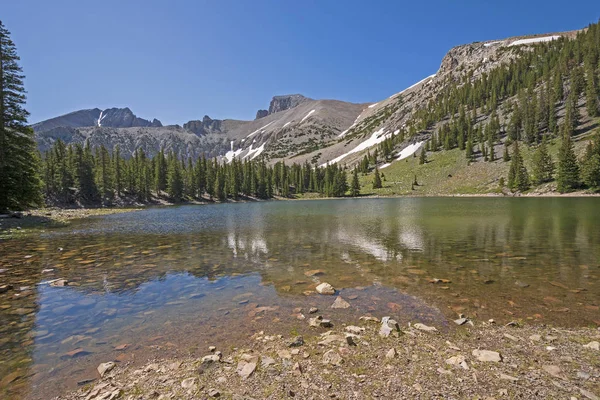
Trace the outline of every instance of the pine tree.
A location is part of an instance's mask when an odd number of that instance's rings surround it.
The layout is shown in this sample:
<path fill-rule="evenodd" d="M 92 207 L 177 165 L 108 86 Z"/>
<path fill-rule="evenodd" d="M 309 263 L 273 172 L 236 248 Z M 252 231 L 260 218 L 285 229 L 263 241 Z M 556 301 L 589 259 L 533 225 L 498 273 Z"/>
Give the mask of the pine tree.
<path fill-rule="evenodd" d="M 505 142 L 504 146 L 503 157 L 503 161 L 506 162 L 510 161 L 511 159 L 509 152 L 508 146 Z"/>
<path fill-rule="evenodd" d="M 573 147 L 570 136 L 563 136 L 562 143 L 559 153 L 559 159 L 557 175 L 557 188 L 559 192 L 564 193 L 576 189 L 579 185 L 579 168 Z"/>
<path fill-rule="evenodd" d="M 12 209 L 23 209 L 28 207 L 40 205 L 42 201 L 41 194 L 41 182 L 39 176 L 40 162 L 37 153 L 33 130 L 27 126 L 27 118 L 29 114 L 24 108 L 26 98 L 23 83 L 23 76 L 15 46 L 10 38 L 10 34 L 0 20 L 0 211 Z"/>
<path fill-rule="evenodd" d="M 590 67 L 587 74 L 586 95 L 586 106 L 588 113 L 589 117 L 597 117 L 599 114 L 599 107 L 598 98 L 599 92 L 598 88 L 597 79 L 593 69 Z"/>
<path fill-rule="evenodd" d="M 373 185 L 373 189 L 383 188 L 382 187 L 382 183 L 379 172 L 378 168 L 376 165 L 375 170 Z"/>
<path fill-rule="evenodd" d="M 167 191 L 169 196 L 173 201 L 178 202 L 182 200 L 183 196 L 183 180 L 180 163 L 177 157 L 171 152 L 167 161 L 168 166 L 167 185 Z"/>
<path fill-rule="evenodd" d="M 423 147 L 421 151 L 419 160 L 419 164 L 423 165 L 423 164 L 427 163 L 427 159 L 426 152 L 425 148 Z"/>
<path fill-rule="evenodd" d="M 471 138 L 469 135 L 469 137 L 466 144 L 466 157 L 468 161 L 472 161 L 473 159 L 473 143 Z"/>
<path fill-rule="evenodd" d="M 355 168 L 353 172 L 353 176 L 352 181 L 350 188 L 350 196 L 355 197 L 359 196 L 360 192 L 360 185 L 358 175 L 358 168 Z"/>
<path fill-rule="evenodd" d="M 524 191 L 529 189 L 529 178 L 527 170 L 524 164 L 523 159 L 519 151 L 518 142 L 515 142 L 512 157 L 511 164 L 509 169 L 508 180 L 508 187 L 513 191 Z"/>
<path fill-rule="evenodd" d="M 548 150 L 545 139 L 543 140 L 539 147 L 536 150 L 533 156 L 532 176 L 532 180 L 534 184 L 539 185 L 539 184 L 551 181 L 553 176 L 554 170 L 554 164 Z"/>

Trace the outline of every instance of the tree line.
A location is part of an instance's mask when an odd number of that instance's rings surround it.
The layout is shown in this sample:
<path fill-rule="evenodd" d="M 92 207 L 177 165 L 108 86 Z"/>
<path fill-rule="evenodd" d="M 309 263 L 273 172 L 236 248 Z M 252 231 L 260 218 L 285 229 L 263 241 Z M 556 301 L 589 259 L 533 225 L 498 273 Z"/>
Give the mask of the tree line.
<path fill-rule="evenodd" d="M 358 195 L 360 189 L 354 181 L 349 185 L 346 171 L 336 164 L 320 167 L 312 167 L 309 163 L 286 165 L 283 161 L 270 166 L 263 160 L 241 160 L 234 158 L 228 163 L 221 162 L 216 158 L 208 159 L 204 156 L 196 158 L 181 158 L 173 152 L 166 153 L 162 148 L 152 159 L 139 149 L 130 157 L 125 157 L 118 146 L 110 152 L 102 145 L 92 149 L 88 143 L 67 145 L 59 139 L 43 156 L 42 175 L 46 199 L 53 203 L 64 204 L 81 203 L 92 204 L 99 203 L 109 205 L 126 196 L 142 203 L 153 201 L 154 197 L 166 197 L 175 202 L 206 199 L 222 201 L 244 197 L 267 199 L 275 196 L 288 197 L 293 194 L 314 193 L 329 197 L 345 196 L 352 185 L 352 195 Z"/>

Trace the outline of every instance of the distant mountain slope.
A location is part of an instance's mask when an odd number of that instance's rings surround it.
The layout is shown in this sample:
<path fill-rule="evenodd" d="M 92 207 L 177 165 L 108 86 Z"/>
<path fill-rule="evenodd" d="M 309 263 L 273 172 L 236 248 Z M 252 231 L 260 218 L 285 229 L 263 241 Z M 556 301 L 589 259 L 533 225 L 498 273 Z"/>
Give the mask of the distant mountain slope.
<path fill-rule="evenodd" d="M 110 149 L 119 144 L 124 154 L 129 154 L 141 147 L 148 155 L 153 155 L 162 147 L 179 152 L 181 156 L 195 156 L 203 153 L 230 161 L 234 157 L 245 159 L 264 157 L 271 162 L 282 160 L 301 163 L 308 161 L 314 165 L 323 165 L 330 162 L 354 165 L 371 149 L 403 130 L 412 130 L 405 140 L 394 146 L 395 158 L 400 159 L 417 150 L 438 126 L 434 124 L 426 129 L 415 129 L 423 111 L 431 104 L 440 101 L 439 97 L 449 85 L 459 85 L 476 80 L 496 69 L 518 59 L 529 46 L 565 37 L 572 38 L 577 32 L 566 32 L 473 43 L 452 48 L 442 60 L 437 72 L 379 102 L 358 104 L 334 100 L 314 100 L 298 94 L 272 97 L 268 110 L 258 110 L 255 121 L 213 119 L 207 116 L 201 119 L 189 121 L 180 126 L 163 127 L 159 120 L 148 121 L 137 117 L 128 108 L 103 110 L 95 109 L 78 111 L 32 125 L 41 150 L 46 150 L 59 138 L 69 143 L 90 140 L 91 144 L 103 145 Z M 482 113 L 481 122 L 488 117 Z"/>

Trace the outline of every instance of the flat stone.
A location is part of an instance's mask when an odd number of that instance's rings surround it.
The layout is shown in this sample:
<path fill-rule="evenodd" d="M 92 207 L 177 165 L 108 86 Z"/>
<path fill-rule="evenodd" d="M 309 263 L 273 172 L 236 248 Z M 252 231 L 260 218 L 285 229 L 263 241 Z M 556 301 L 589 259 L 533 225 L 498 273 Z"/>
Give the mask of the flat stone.
<path fill-rule="evenodd" d="M 291 353 L 287 350 L 281 350 L 277 353 L 280 358 L 285 359 L 291 359 Z"/>
<path fill-rule="evenodd" d="M 385 354 L 386 359 L 394 359 L 396 357 L 397 353 L 395 349 L 393 348 L 392 348 Z"/>
<path fill-rule="evenodd" d="M 464 369 L 467 370 L 469 369 L 468 365 L 466 362 L 465 356 L 461 355 L 451 357 L 445 361 L 446 363 L 447 364 L 455 366 L 459 366 Z"/>
<path fill-rule="evenodd" d="M 218 390 L 214 389 L 209 389 L 208 394 L 211 397 L 216 398 L 220 397 L 220 392 Z"/>
<path fill-rule="evenodd" d="M 273 365 L 277 362 L 272 358 L 267 356 L 263 356 L 262 358 L 261 356 L 261 365 L 263 368 L 270 367 L 268 366 Z"/>
<path fill-rule="evenodd" d="M 57 287 L 63 287 L 68 285 L 68 280 L 64 279 L 58 279 L 50 283 L 50 286 Z"/>
<path fill-rule="evenodd" d="M 530 285 L 524 282 L 520 281 L 516 281 L 515 284 L 517 286 L 521 288 L 526 288 L 530 286 Z"/>
<path fill-rule="evenodd" d="M 318 308 L 314 307 L 311 307 L 309 310 L 309 314 L 313 314 L 319 311 Z"/>
<path fill-rule="evenodd" d="M 333 327 L 333 325 L 330 320 L 326 319 L 321 319 L 319 323 L 319 326 L 325 328 L 329 328 Z"/>
<path fill-rule="evenodd" d="M 100 377 L 104 377 L 105 374 L 109 372 L 114 368 L 116 364 L 113 362 L 108 362 L 104 363 L 101 363 L 97 368 L 97 370 L 100 375 Z"/>
<path fill-rule="evenodd" d="M 499 378 L 502 380 L 507 380 L 513 382 L 517 382 L 519 379 L 515 377 L 502 373 L 500 373 Z"/>
<path fill-rule="evenodd" d="M 299 347 L 305 344 L 302 336 L 296 336 L 293 341 L 291 341 L 288 345 L 288 347 Z"/>
<path fill-rule="evenodd" d="M 529 336 L 529 340 L 538 342 L 541 341 L 542 337 L 540 336 L 542 335 L 536 334 Z"/>
<path fill-rule="evenodd" d="M 338 309 L 345 309 L 350 307 L 350 304 L 346 301 L 340 296 L 339 295 L 331 306 L 331 308 Z"/>
<path fill-rule="evenodd" d="M 544 365 L 543 364 L 542 369 L 549 374 L 554 377 L 562 379 L 565 379 L 561 372 L 561 368 L 555 365 Z"/>
<path fill-rule="evenodd" d="M 508 334 L 507 335 L 505 332 L 504 337 L 512 341 L 516 342 L 520 341 L 518 340 L 520 339 L 512 335 Z"/>
<path fill-rule="evenodd" d="M 472 355 L 476 357 L 479 361 L 486 362 L 501 362 L 502 360 L 502 356 L 498 352 L 486 350 L 479 350 L 477 349 L 472 351 Z"/>
<path fill-rule="evenodd" d="M 346 331 L 353 334 L 358 335 L 364 332 L 365 330 L 365 328 L 360 327 L 351 325 L 351 326 L 344 327 Z"/>
<path fill-rule="evenodd" d="M 343 360 L 341 356 L 334 350 L 330 350 L 323 354 L 323 364 L 328 364 L 336 366 L 340 366 L 343 362 Z"/>
<path fill-rule="evenodd" d="M 466 322 L 467 324 L 468 319 L 466 318 L 460 318 L 455 320 L 454 319 L 454 323 L 460 326 L 465 324 Z"/>
<path fill-rule="evenodd" d="M 333 295 L 335 294 L 335 290 L 333 286 L 328 283 L 324 282 L 320 284 L 316 287 L 317 294 L 318 293 L 324 295 Z"/>
<path fill-rule="evenodd" d="M 599 397 L 597 396 L 593 393 L 585 389 L 581 388 L 579 388 L 581 394 L 585 397 L 591 400 L 599 400 Z"/>
<path fill-rule="evenodd" d="M 215 363 L 219 362 L 221 358 L 220 354 L 210 354 L 212 355 L 207 355 L 203 357 L 202 356 L 201 363 L 204 364 L 208 364 Z"/>
<path fill-rule="evenodd" d="M 195 386 L 196 378 L 192 377 L 184 379 L 181 383 L 181 387 L 185 389 L 189 389 Z"/>
<path fill-rule="evenodd" d="M 250 377 L 254 372 L 257 366 L 256 362 L 252 362 L 240 361 L 238 364 L 237 369 L 237 373 L 243 378 L 241 379 L 246 379 Z"/>
<path fill-rule="evenodd" d="M 600 343 L 597 341 L 593 341 L 583 346 L 585 348 L 592 349 L 598 351 L 600 351 Z"/>
<path fill-rule="evenodd" d="M 428 326 L 421 323 L 417 323 L 412 326 L 419 330 L 429 332 L 437 332 L 437 329 L 434 327 Z"/>

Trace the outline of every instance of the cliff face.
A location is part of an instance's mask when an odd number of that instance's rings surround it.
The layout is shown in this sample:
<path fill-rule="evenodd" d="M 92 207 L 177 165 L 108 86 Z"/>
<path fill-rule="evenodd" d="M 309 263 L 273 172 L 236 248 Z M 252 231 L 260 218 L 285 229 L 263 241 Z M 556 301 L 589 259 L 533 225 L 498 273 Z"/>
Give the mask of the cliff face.
<path fill-rule="evenodd" d="M 278 112 L 284 111 L 295 107 L 304 102 L 312 100 L 303 96 L 299 94 L 294 94 L 290 95 L 274 96 L 271 101 L 268 112 L 269 115 Z"/>

